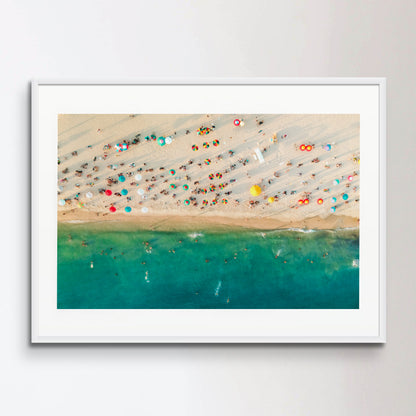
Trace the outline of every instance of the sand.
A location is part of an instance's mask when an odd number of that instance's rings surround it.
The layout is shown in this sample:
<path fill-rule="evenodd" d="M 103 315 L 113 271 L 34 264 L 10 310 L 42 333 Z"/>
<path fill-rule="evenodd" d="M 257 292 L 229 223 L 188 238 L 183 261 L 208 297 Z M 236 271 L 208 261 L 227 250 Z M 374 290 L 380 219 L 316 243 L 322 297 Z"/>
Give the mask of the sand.
<path fill-rule="evenodd" d="M 58 206 L 58 221 L 122 221 L 133 222 L 152 229 L 192 226 L 209 226 L 222 225 L 264 229 L 287 228 L 302 228 L 325 229 L 358 227 L 359 220 L 359 115 L 60 115 L 58 126 L 58 200 L 66 199 L 66 206 Z M 152 134 L 165 137 L 172 136 L 172 143 L 160 147 L 155 140 L 146 141 L 145 137 Z M 113 146 L 126 140 L 131 143 L 136 137 L 140 142 L 118 153 Z M 202 126 L 214 128 L 208 135 L 197 135 L 197 129 Z M 249 193 L 252 185 L 260 185 L 262 193 L 255 197 Z M 310 152 L 300 150 L 300 144 L 314 145 Z M 236 127 L 232 121 L 237 118 L 243 120 L 245 125 Z M 309 205 L 299 205 L 299 199 L 309 199 Z M 129 192 L 126 196 L 116 196 L 123 188 Z M 114 193 L 107 197 L 102 191 L 109 189 Z M 119 182 L 108 186 L 108 177 Z M 118 181 L 121 174 L 127 179 L 123 184 Z M 117 209 L 116 213 L 109 213 L 110 205 Z M 129 213 L 123 212 L 126 205 L 133 210 Z M 143 178 L 139 181 L 134 178 L 138 172 Z M 209 191 L 210 184 L 216 186 L 215 192 Z M 207 189 L 207 194 L 198 193 L 198 189 Z M 170 168 L 176 170 L 174 177 L 169 174 Z M 276 202 L 268 203 L 268 197 L 274 197 Z M 137 193 L 138 188 L 144 191 L 143 197 Z M 192 145 L 198 145 L 198 151 L 192 151 Z M 93 194 L 92 199 L 85 196 L 89 191 Z M 348 201 L 341 199 L 344 194 L 348 194 Z M 203 142 L 209 142 L 209 148 L 204 148 Z M 223 178 L 216 178 L 215 173 L 221 173 Z M 169 184 L 175 184 L 177 189 L 170 189 Z M 110 145 L 110 150 L 103 150 L 106 144 Z M 209 174 L 214 174 L 214 180 L 209 180 Z M 220 141 L 218 146 L 213 145 L 214 140 Z M 207 206 L 202 205 L 203 200 L 209 201 Z M 332 150 L 324 150 L 329 143 Z M 331 207 L 335 207 L 337 212 L 331 213 Z M 205 164 L 205 159 L 210 159 L 210 165 Z M 219 189 L 219 184 L 225 184 L 224 189 Z M 189 200 L 191 205 L 185 205 L 184 200 Z M 188 190 L 182 189 L 185 184 L 189 186 Z M 147 213 L 142 212 L 143 207 L 148 209 Z M 259 156 L 265 160 L 260 164 Z M 211 204 L 215 198 L 218 204 Z M 316 202 L 322 198 L 322 205 Z"/>

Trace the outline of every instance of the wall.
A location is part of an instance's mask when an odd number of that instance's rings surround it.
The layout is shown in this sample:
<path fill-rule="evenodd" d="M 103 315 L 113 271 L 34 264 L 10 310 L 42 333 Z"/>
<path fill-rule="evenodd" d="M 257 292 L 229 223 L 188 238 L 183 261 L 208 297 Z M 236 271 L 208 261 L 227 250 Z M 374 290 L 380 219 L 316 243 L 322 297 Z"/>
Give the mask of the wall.
<path fill-rule="evenodd" d="M 0 93 L 1 135 L 3 156 L 1 165 L 2 189 L 1 215 L 2 219 L 0 301 L 2 340 L 0 347 L 0 413 L 6 415 L 111 415 L 115 414 L 176 415 L 369 415 L 416 415 L 415 346 L 416 280 L 413 268 L 416 226 L 412 216 L 416 202 L 414 182 L 416 172 L 414 131 L 416 87 L 415 29 L 416 7 L 414 0 L 367 0 L 217 1 L 87 1 L 3 0 L 0 18 L 1 88 Z M 53 79 L 130 80 L 146 77 L 252 76 L 387 76 L 388 82 L 388 341 L 385 346 L 351 345 L 200 346 L 30 346 L 28 342 L 29 328 L 29 176 L 30 122 L 29 81 L 34 78 Z"/>

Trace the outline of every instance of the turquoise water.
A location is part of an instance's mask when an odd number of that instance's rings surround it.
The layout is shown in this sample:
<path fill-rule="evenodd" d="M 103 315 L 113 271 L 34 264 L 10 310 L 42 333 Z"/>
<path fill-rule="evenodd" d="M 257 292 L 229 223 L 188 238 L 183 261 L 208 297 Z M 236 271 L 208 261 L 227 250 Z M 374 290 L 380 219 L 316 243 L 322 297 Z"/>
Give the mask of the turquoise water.
<path fill-rule="evenodd" d="M 350 309 L 359 307 L 359 268 L 353 266 L 353 261 L 359 257 L 359 239 L 357 230 L 316 231 L 307 233 L 298 231 L 271 231 L 235 230 L 182 232 L 148 231 L 110 224 L 58 224 L 58 308 L 108 309 L 165 308 L 186 309 L 190 308 L 299 309 Z"/>

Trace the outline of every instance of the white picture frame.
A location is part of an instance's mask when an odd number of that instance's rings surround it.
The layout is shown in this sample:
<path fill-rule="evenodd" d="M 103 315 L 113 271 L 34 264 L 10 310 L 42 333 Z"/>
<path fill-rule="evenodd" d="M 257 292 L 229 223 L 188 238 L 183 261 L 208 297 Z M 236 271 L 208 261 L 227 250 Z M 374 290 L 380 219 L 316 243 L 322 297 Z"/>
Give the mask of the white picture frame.
<path fill-rule="evenodd" d="M 262 78 L 234 79 L 220 78 L 216 79 L 149 79 L 125 82 L 63 81 L 32 81 L 32 222 L 31 226 L 32 260 L 31 279 L 32 291 L 31 306 L 32 314 L 31 343 L 386 343 L 386 78 Z M 250 110 L 248 103 L 241 102 L 233 113 L 354 113 L 359 113 L 364 121 L 368 115 L 368 135 L 361 138 L 361 147 L 371 146 L 372 151 L 361 157 L 366 165 L 360 179 L 378 185 L 371 187 L 371 208 L 363 197 L 359 208 L 363 214 L 360 225 L 360 309 L 343 311 L 331 310 L 179 310 L 173 311 L 151 310 L 57 310 L 53 290 L 56 286 L 56 180 L 56 166 L 56 115 L 64 113 L 139 113 L 144 110 L 136 96 L 150 90 L 157 97 L 162 90 L 165 98 L 160 102 L 149 103 L 149 112 L 168 113 L 225 113 L 227 109 L 215 104 L 222 101 L 220 96 L 193 102 L 191 107 L 186 98 L 171 100 L 169 91 L 191 91 L 195 89 L 214 90 L 224 98 L 230 87 L 238 87 L 240 92 L 250 94 L 255 108 Z M 369 258 L 365 276 L 361 274 L 362 256 Z M 368 228 L 368 239 L 362 245 L 361 228 Z M 272 89 L 275 99 L 270 107 L 265 104 Z M 361 281 L 368 282 L 368 288 L 363 288 L 366 299 L 361 299 Z M 174 321 L 165 322 L 168 312 Z M 245 329 L 241 322 L 248 322 Z"/>

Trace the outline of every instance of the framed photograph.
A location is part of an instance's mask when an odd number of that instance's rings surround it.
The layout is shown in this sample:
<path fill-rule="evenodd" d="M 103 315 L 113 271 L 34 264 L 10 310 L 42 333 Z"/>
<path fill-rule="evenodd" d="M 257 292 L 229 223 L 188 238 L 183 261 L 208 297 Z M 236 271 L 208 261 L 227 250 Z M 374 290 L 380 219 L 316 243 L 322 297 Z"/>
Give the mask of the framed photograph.
<path fill-rule="evenodd" d="M 32 342 L 37 343 L 179 343 L 271 343 L 364 342 L 381 343 L 386 341 L 386 270 L 385 266 L 386 204 L 386 128 L 385 78 L 324 79 L 256 79 L 146 80 L 135 83 L 41 82 L 32 83 Z"/>

